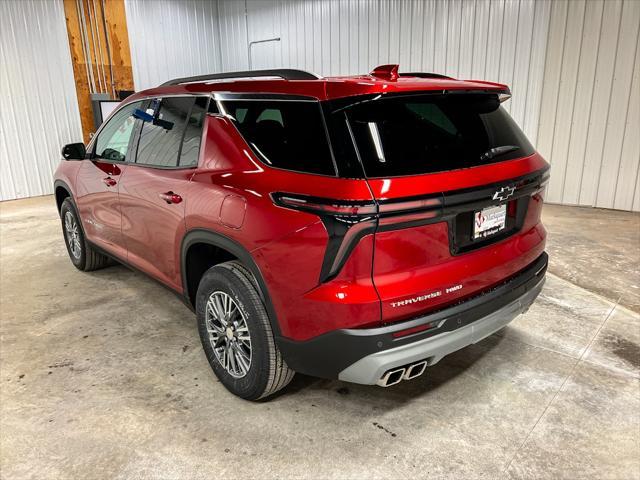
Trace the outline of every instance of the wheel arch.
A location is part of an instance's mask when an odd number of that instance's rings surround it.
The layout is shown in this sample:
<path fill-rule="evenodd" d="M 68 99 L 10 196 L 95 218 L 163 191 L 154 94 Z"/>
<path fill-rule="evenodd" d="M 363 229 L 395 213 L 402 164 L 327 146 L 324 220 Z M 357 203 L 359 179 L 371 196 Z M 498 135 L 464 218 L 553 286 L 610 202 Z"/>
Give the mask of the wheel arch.
<path fill-rule="evenodd" d="M 73 200 L 73 196 L 71 188 L 62 180 L 56 180 L 54 183 L 54 191 L 56 202 L 58 212 L 60 212 L 61 207 L 63 202 L 65 198 L 69 197 Z"/>
<path fill-rule="evenodd" d="M 202 229 L 194 229 L 187 232 L 183 238 L 181 245 L 181 255 L 180 259 L 181 271 L 181 278 L 183 290 L 184 300 L 195 309 L 195 296 L 194 286 L 189 284 L 189 276 L 187 259 L 190 248 L 196 245 L 203 244 L 212 246 L 227 252 L 234 257 L 246 268 L 252 273 L 259 287 L 259 293 L 265 305 L 274 336 L 280 336 L 280 328 L 275 310 L 264 278 L 258 266 L 249 251 L 236 241 L 219 233 L 210 230 Z M 197 292 L 197 284 L 195 289 Z"/>

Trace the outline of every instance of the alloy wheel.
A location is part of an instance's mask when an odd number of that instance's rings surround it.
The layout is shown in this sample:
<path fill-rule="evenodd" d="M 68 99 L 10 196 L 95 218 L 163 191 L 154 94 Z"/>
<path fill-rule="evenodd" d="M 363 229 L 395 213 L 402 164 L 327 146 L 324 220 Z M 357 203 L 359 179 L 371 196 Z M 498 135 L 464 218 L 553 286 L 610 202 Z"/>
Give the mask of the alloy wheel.
<path fill-rule="evenodd" d="M 217 359 L 221 366 L 232 376 L 236 378 L 243 378 L 249 370 L 252 356 L 250 332 L 244 314 L 232 297 L 223 291 L 215 291 L 210 295 L 206 305 L 205 320 L 210 343 Z"/>
<path fill-rule="evenodd" d="M 66 238 L 69 245 L 70 251 L 74 258 L 79 259 L 81 255 L 82 249 L 80 239 L 79 227 L 76 220 L 71 212 L 67 211 L 65 215 L 65 219 L 64 223 L 66 234 Z"/>

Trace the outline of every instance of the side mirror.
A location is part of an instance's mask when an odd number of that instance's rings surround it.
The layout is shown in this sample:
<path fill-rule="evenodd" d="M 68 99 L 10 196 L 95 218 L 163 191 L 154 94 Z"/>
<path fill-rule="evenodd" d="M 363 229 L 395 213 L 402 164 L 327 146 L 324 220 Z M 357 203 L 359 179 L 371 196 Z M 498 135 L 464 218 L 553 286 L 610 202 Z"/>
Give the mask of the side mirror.
<path fill-rule="evenodd" d="M 68 144 L 63 147 L 62 151 L 62 155 L 65 160 L 81 160 L 85 159 L 86 153 L 86 149 L 84 143 L 71 143 L 73 144 Z"/>

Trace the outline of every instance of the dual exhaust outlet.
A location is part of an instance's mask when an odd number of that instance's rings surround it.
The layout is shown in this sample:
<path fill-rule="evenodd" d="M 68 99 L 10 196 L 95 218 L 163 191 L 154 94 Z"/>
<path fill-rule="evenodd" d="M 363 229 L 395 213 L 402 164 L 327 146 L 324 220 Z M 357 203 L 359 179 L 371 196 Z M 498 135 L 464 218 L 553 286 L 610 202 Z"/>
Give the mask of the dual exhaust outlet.
<path fill-rule="evenodd" d="M 425 372 L 427 365 L 427 361 L 424 360 L 419 362 L 387 371 L 378 381 L 377 385 L 384 387 L 388 387 L 399 383 L 404 380 L 410 380 L 416 378 Z"/>

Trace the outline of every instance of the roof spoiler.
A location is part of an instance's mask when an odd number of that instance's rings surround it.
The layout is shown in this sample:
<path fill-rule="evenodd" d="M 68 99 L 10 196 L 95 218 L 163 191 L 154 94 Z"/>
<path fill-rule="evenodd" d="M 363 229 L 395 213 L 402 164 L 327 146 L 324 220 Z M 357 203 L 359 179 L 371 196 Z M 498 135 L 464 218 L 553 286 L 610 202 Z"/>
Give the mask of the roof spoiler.
<path fill-rule="evenodd" d="M 443 79 L 456 80 L 455 78 L 448 76 L 440 74 L 424 72 L 407 72 L 398 74 L 402 77 L 407 77 L 428 78 Z"/>
<path fill-rule="evenodd" d="M 399 68 L 399 64 L 388 64 L 386 65 L 381 65 L 374 68 L 369 75 L 378 78 L 391 81 L 395 81 L 400 77 L 434 78 L 435 79 L 446 79 L 455 80 L 454 78 L 440 74 L 423 72 L 416 72 L 398 73 Z"/>
<path fill-rule="evenodd" d="M 186 77 L 170 80 L 160 85 L 162 87 L 167 86 L 171 86 L 189 83 L 202 83 L 213 80 L 234 79 L 242 78 L 265 77 L 278 77 L 287 80 L 318 80 L 320 77 L 312 73 L 301 70 L 291 69 L 270 69 L 268 70 L 252 70 L 200 75 L 198 76 Z"/>
<path fill-rule="evenodd" d="M 507 85 L 499 83 L 479 80 L 465 80 L 467 81 L 486 85 L 491 88 L 491 93 L 497 93 L 500 103 L 502 103 L 510 99 L 512 95 L 510 89 Z"/>
<path fill-rule="evenodd" d="M 458 80 L 452 77 L 440 74 L 424 72 L 414 72 L 398 73 L 399 65 L 397 64 L 388 64 L 375 67 L 369 74 L 370 76 L 389 81 L 395 81 L 400 77 L 409 77 L 454 80 Z M 511 92 L 508 86 L 499 83 L 475 80 L 467 80 L 469 81 L 486 85 L 491 88 L 489 92 L 498 94 L 500 103 L 501 103 L 511 98 Z"/>

